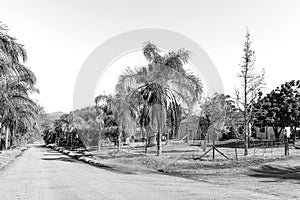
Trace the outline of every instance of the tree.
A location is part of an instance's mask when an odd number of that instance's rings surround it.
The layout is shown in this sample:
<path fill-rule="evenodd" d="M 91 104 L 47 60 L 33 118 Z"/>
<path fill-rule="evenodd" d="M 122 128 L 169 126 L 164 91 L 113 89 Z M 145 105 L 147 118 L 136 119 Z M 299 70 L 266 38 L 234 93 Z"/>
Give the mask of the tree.
<path fill-rule="evenodd" d="M 120 151 L 122 142 L 121 142 L 123 134 L 124 135 L 130 135 L 130 134 L 135 132 L 136 128 L 136 117 L 134 112 L 132 103 L 124 93 L 119 93 L 114 96 L 108 95 L 100 95 L 95 98 L 96 107 L 102 101 L 104 101 L 104 105 L 101 106 L 103 107 L 99 107 L 103 111 L 102 113 L 106 115 L 104 120 L 104 125 L 106 128 L 110 128 L 111 133 L 109 134 L 114 134 L 116 133 L 118 144 L 118 151 Z"/>
<path fill-rule="evenodd" d="M 69 119 L 70 123 L 69 128 L 69 132 L 70 138 L 78 143 L 82 142 L 86 147 L 94 146 L 98 145 L 100 136 L 100 125 L 97 120 L 98 120 L 98 112 L 96 107 L 94 106 L 90 106 L 85 108 L 84 108 L 73 111 L 69 114 Z"/>
<path fill-rule="evenodd" d="M 255 123 L 259 126 L 269 126 L 273 127 L 273 128 L 277 142 L 282 131 L 286 127 L 300 127 L 300 80 L 297 81 L 293 80 L 283 84 L 264 96 L 262 96 L 262 92 L 257 102 L 254 106 L 255 110 Z"/>
<path fill-rule="evenodd" d="M 35 125 L 36 129 L 37 129 L 38 133 L 42 133 L 43 131 L 52 127 L 54 122 L 47 114 L 45 110 L 41 105 L 37 104 L 36 113 L 37 111 L 37 121 Z"/>
<path fill-rule="evenodd" d="M 1 107 L 0 116 L 0 130 L 5 129 L 6 134 L 5 135 L 5 147 L 12 146 L 17 136 L 24 136 L 24 134 L 17 135 L 16 130 L 22 130 L 27 132 L 33 128 L 36 118 L 36 104 L 30 99 L 28 94 L 32 92 L 39 92 L 35 87 L 36 77 L 30 69 L 23 65 L 27 58 L 26 52 L 22 45 L 16 42 L 16 39 L 8 35 L 6 26 L 0 24 L 0 109 Z M 7 144 L 9 140 L 11 144 Z"/>
<path fill-rule="evenodd" d="M 174 110 L 170 104 L 167 111 L 167 127 L 171 128 L 170 129 L 169 137 L 172 138 L 176 138 L 178 136 L 179 126 L 183 116 L 182 115 L 182 108 L 180 104 L 179 105 L 175 105 L 175 109 Z"/>
<path fill-rule="evenodd" d="M 204 152 L 206 148 L 206 140 L 210 138 L 211 136 L 214 142 L 221 134 L 222 134 L 226 133 L 225 124 L 225 123 L 229 121 L 233 111 L 234 111 L 233 101 L 231 100 L 230 96 L 222 94 L 216 93 L 211 96 L 212 97 L 207 97 L 201 105 L 200 103 L 201 112 L 201 116 L 200 116 L 198 129 L 201 129 L 201 131 L 204 137 L 204 150 L 203 148 Z"/>
<path fill-rule="evenodd" d="M 191 113 L 194 105 L 198 100 L 202 93 L 202 85 L 200 79 L 196 76 L 185 71 L 183 67 L 188 61 L 191 52 L 181 49 L 177 51 L 171 51 L 162 56 L 158 47 L 148 41 L 143 48 L 143 52 L 145 57 L 148 62 L 148 65 L 143 67 L 132 69 L 128 68 L 119 78 L 118 84 L 116 86 L 117 93 L 121 93 L 127 91 L 130 100 L 134 100 L 137 104 L 136 108 L 140 111 L 140 116 L 141 128 L 144 126 L 147 131 L 148 139 L 156 132 L 157 144 L 157 155 L 161 155 L 161 137 L 165 132 L 167 111 L 169 111 L 177 125 L 178 123 L 177 117 L 178 102 L 187 107 Z"/>
<path fill-rule="evenodd" d="M 255 52 L 251 48 L 252 41 L 251 40 L 249 31 L 247 29 L 246 36 L 246 40 L 244 44 L 244 50 L 243 48 L 244 55 L 242 58 L 243 62 L 240 66 L 241 72 L 237 75 L 242 81 L 241 88 L 236 90 L 236 103 L 239 109 L 243 116 L 243 122 L 244 120 L 243 128 L 244 150 L 244 155 L 248 155 L 248 143 L 251 129 L 249 128 L 253 123 L 253 104 L 258 97 L 259 93 L 264 85 L 264 79 L 265 75 L 264 70 L 259 74 L 255 73 L 255 67 L 254 69 L 255 59 Z"/>

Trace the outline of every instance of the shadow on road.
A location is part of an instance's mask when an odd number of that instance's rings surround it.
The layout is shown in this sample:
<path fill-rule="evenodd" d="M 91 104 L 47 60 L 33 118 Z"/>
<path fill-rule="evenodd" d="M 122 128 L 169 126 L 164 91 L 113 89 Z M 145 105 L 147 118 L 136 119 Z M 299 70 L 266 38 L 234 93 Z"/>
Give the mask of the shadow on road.
<path fill-rule="evenodd" d="M 66 156 L 65 156 L 61 153 L 54 150 L 49 149 L 44 147 L 46 151 L 47 152 L 43 153 L 44 157 L 41 158 L 41 160 L 50 161 L 58 161 L 74 163 L 84 163 L 81 161 L 77 161 L 79 160 Z M 97 168 L 107 170 L 115 173 L 124 174 L 130 175 L 137 174 L 134 170 L 129 169 L 116 166 L 110 166 L 102 164 L 90 164 L 93 166 Z M 41 147 L 43 148 L 42 145 Z"/>
<path fill-rule="evenodd" d="M 127 168 L 122 168 L 110 166 L 98 164 L 99 165 L 93 165 L 93 166 L 98 168 L 107 170 L 113 172 L 121 174 L 126 174 L 128 175 L 137 174 L 131 170 L 125 169 Z M 58 161 L 74 163 L 80 163 L 82 162 L 75 159 L 67 157 L 62 156 L 60 157 L 50 157 L 52 158 L 47 157 L 41 158 L 42 160 L 49 161 Z"/>
<path fill-rule="evenodd" d="M 273 181 L 268 181 L 269 182 L 276 182 L 284 180 L 294 180 L 298 181 L 298 184 L 300 184 L 300 166 L 290 167 L 275 166 L 267 165 L 263 165 L 263 166 L 257 169 L 251 169 L 250 172 L 249 176 L 259 178 L 271 178 L 278 179 Z M 266 182 L 266 181 L 262 181 L 262 182 Z"/>
<path fill-rule="evenodd" d="M 61 155 L 61 153 L 53 151 L 50 152 L 42 154 L 45 156 L 50 156 Z"/>
<path fill-rule="evenodd" d="M 51 161 L 57 161 L 72 162 L 80 162 L 76 160 L 71 158 L 65 157 L 56 157 L 50 158 L 44 157 L 46 158 L 41 158 L 42 160 Z"/>

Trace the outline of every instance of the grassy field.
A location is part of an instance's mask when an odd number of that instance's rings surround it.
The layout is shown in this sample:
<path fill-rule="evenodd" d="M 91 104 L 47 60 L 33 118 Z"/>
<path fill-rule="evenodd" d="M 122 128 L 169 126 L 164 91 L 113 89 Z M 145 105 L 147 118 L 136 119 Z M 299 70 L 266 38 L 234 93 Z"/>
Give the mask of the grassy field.
<path fill-rule="evenodd" d="M 249 167 L 256 167 L 262 164 L 278 161 L 284 161 L 296 158 L 300 158 L 300 150 L 291 148 L 289 157 L 284 156 L 284 147 L 250 148 L 248 156 L 243 156 L 244 150 L 240 148 L 237 149 L 220 147 L 216 148 L 229 158 L 229 160 L 217 152 L 215 152 L 215 159 L 212 158 L 213 151 L 211 151 L 201 159 L 198 158 L 205 153 L 200 146 L 196 146 L 192 143 L 175 143 L 169 142 L 168 145 L 163 145 L 163 154 L 160 158 L 156 156 L 156 147 L 148 148 L 146 155 L 143 144 L 137 144 L 135 148 L 124 146 L 121 152 L 119 152 L 113 147 L 107 147 L 99 151 L 92 151 L 88 153 L 89 155 L 105 164 L 123 168 L 129 168 L 135 170 L 146 170 L 159 171 L 169 173 L 182 174 L 183 176 L 195 174 L 208 174 L 225 173 L 233 171 L 242 171 Z M 210 147 L 208 145 L 207 151 Z"/>

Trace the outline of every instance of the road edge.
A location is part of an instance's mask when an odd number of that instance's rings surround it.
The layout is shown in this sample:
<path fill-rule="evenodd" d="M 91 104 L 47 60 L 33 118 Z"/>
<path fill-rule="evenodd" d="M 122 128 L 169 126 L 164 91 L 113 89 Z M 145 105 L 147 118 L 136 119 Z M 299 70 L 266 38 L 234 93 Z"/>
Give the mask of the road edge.
<path fill-rule="evenodd" d="M 15 155 L 13 157 L 10 161 L 6 163 L 2 166 L 0 166 L 0 173 L 1 173 L 6 170 L 9 166 L 15 162 L 15 160 L 16 160 L 23 155 L 24 152 L 30 148 L 29 146 L 25 146 L 25 147 L 20 148 L 20 152 L 19 152 Z M 3 152 L 5 153 L 6 152 L 4 151 L 0 153 L 4 153 Z"/>

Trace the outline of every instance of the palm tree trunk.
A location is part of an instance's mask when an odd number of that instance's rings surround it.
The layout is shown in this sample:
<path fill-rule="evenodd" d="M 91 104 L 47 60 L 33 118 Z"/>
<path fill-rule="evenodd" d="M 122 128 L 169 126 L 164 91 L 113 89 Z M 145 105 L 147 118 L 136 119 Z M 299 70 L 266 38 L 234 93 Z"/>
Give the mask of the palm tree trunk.
<path fill-rule="evenodd" d="M 162 153 L 162 144 L 161 135 L 161 131 L 159 130 L 157 134 L 157 156 L 160 156 Z"/>
<path fill-rule="evenodd" d="M 15 142 L 15 129 L 12 129 L 10 133 L 11 133 L 10 140 L 10 142 L 9 146 L 12 147 Z"/>
<path fill-rule="evenodd" d="M 157 156 L 160 156 L 162 153 L 162 122 L 163 124 L 162 119 L 164 118 L 160 117 L 158 118 L 157 119 L 157 126 L 158 124 L 157 131 L 158 129 L 157 136 Z M 162 113 L 158 113 L 161 115 L 162 115 Z"/>
<path fill-rule="evenodd" d="M 5 147 L 6 151 L 7 151 L 9 143 L 9 131 L 10 133 L 9 127 L 6 126 L 5 135 Z"/>
<path fill-rule="evenodd" d="M 2 138 L 3 130 L 2 123 L 0 123 L 0 153 L 3 149 L 3 147 Z"/>
<path fill-rule="evenodd" d="M 147 145 L 149 147 L 154 146 L 155 136 L 156 135 L 152 132 L 152 130 L 148 124 L 147 126 L 145 126 L 146 131 Z M 152 135 L 154 134 L 154 136 Z"/>
<path fill-rule="evenodd" d="M 140 126 L 140 138 L 143 138 L 144 136 L 143 126 L 141 124 Z"/>
<path fill-rule="evenodd" d="M 120 152 L 121 148 L 121 139 L 122 131 L 121 127 L 119 127 L 118 140 L 118 152 Z"/>
<path fill-rule="evenodd" d="M 147 131 L 144 131 L 144 126 L 142 125 L 140 126 L 141 134 L 141 138 L 144 138 L 145 142 L 144 140 L 145 144 L 145 155 L 147 152 L 147 148 L 148 142 L 147 144 L 148 139 L 147 135 Z"/>
<path fill-rule="evenodd" d="M 72 131 L 70 134 L 70 146 L 72 150 L 73 148 L 74 138 L 74 134 Z M 76 148 L 76 147 L 75 146 L 75 148 Z"/>
<path fill-rule="evenodd" d="M 162 153 L 162 135 L 165 131 L 166 115 L 165 117 L 166 113 L 164 108 L 162 105 L 156 104 L 158 105 L 154 105 L 152 109 L 154 109 L 152 114 L 151 121 L 152 119 L 152 124 L 153 128 L 155 125 L 157 128 L 157 156 L 160 156 Z"/>

